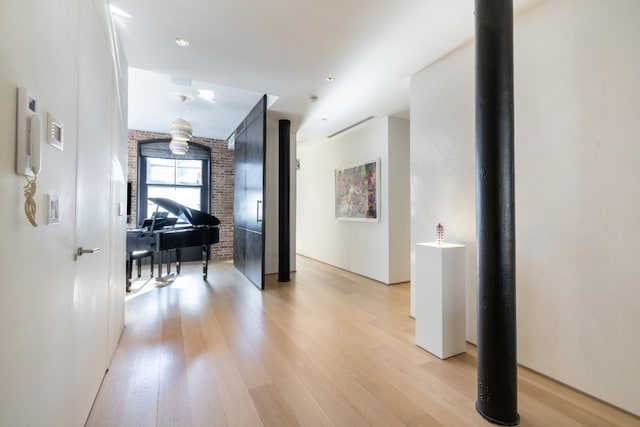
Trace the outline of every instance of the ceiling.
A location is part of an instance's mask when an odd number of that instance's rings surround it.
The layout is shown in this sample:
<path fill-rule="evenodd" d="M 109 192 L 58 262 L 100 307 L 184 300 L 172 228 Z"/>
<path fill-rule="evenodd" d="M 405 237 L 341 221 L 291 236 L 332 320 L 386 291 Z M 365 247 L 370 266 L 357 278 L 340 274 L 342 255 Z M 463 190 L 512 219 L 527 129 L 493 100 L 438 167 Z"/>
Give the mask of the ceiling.
<path fill-rule="evenodd" d="M 129 17 L 112 14 L 130 70 L 129 83 L 129 128 L 168 132 L 172 118 L 180 116 L 192 122 L 195 136 L 224 139 L 229 136 L 264 93 L 269 95 L 270 111 L 282 118 L 290 119 L 299 143 L 324 138 L 371 116 L 409 117 L 409 77 L 471 39 L 474 31 L 473 0 L 326 0 L 322 2 L 305 0 L 187 0 L 180 2 L 166 0 L 111 0 L 110 4 L 125 12 Z M 198 97 L 198 89 L 214 90 L 214 103 Z M 515 0 L 516 11 L 537 0 Z M 189 46 L 179 47 L 175 38 L 187 39 Z M 189 101 L 182 103 L 178 94 L 186 95 Z"/>

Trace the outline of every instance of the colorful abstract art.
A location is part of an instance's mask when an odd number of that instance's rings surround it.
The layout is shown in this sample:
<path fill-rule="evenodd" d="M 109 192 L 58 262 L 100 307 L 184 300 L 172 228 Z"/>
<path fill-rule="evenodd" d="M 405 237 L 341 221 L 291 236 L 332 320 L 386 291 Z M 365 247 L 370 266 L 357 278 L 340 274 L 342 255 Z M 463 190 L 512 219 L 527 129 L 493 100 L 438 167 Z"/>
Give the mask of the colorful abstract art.
<path fill-rule="evenodd" d="M 378 201 L 379 197 L 378 193 L 379 165 L 379 161 L 371 161 L 341 169 L 337 169 L 335 173 L 335 214 L 337 219 L 355 220 L 364 221 L 378 221 L 379 217 L 378 208 Z"/>

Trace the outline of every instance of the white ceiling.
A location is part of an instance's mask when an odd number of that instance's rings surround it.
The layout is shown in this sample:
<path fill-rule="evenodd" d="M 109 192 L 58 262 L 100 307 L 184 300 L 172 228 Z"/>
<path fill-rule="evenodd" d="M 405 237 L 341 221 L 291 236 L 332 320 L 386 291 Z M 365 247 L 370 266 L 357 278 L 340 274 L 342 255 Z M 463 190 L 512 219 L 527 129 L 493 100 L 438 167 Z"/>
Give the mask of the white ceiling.
<path fill-rule="evenodd" d="M 226 139 L 264 93 L 272 96 L 270 110 L 292 121 L 292 128 L 298 131 L 298 142 L 323 138 L 371 116 L 394 116 L 408 118 L 410 76 L 471 39 L 474 31 L 473 0 L 267 0 L 111 0 L 110 4 L 130 14 L 132 18 L 114 17 L 130 69 L 129 92 L 129 128 L 167 132 L 172 118 L 179 116 L 192 121 L 195 136 Z M 196 89 L 214 89 L 215 104 L 198 98 Z M 194 99 L 182 105 L 176 93 L 190 94 Z M 191 44 L 183 49 L 174 42 L 179 37 L 188 40 Z M 516 7 L 522 8 L 537 0 L 515 0 Z M 325 81 L 328 76 L 335 77 L 334 83 Z M 310 96 L 318 96 L 317 102 L 310 102 Z"/>

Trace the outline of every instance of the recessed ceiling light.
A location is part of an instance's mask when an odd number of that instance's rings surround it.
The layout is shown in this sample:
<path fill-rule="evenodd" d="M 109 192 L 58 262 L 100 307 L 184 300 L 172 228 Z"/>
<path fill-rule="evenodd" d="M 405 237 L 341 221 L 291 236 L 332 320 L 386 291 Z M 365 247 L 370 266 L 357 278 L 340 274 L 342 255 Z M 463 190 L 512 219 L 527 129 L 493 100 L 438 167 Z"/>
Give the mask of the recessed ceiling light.
<path fill-rule="evenodd" d="M 180 46 L 181 47 L 185 47 L 189 46 L 189 42 L 186 40 L 182 38 L 176 38 L 175 40 L 176 44 Z"/>
<path fill-rule="evenodd" d="M 114 15 L 125 18 L 132 18 L 132 16 L 121 9 L 113 5 L 110 5 L 110 12 Z"/>
<path fill-rule="evenodd" d="M 331 76 L 330 76 L 326 78 L 326 81 L 329 82 L 334 82 L 335 80 L 335 78 Z"/>
<path fill-rule="evenodd" d="M 215 103 L 214 99 L 215 95 L 214 91 L 210 90 L 198 89 L 198 95 L 199 97 L 212 103 Z"/>

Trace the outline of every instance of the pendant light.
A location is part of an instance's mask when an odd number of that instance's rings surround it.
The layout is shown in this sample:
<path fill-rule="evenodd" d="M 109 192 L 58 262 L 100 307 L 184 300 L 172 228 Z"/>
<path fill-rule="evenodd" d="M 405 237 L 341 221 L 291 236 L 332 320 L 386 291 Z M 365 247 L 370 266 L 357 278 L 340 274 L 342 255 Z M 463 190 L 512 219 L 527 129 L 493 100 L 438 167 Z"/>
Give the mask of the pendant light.
<path fill-rule="evenodd" d="M 169 147 L 172 153 L 176 155 L 185 155 L 189 148 L 188 142 L 192 136 L 193 130 L 190 122 L 181 118 L 177 118 L 172 121 L 170 132 L 172 138 L 169 145 Z M 186 95 L 178 95 L 181 101 L 181 105 L 188 99 Z"/>

